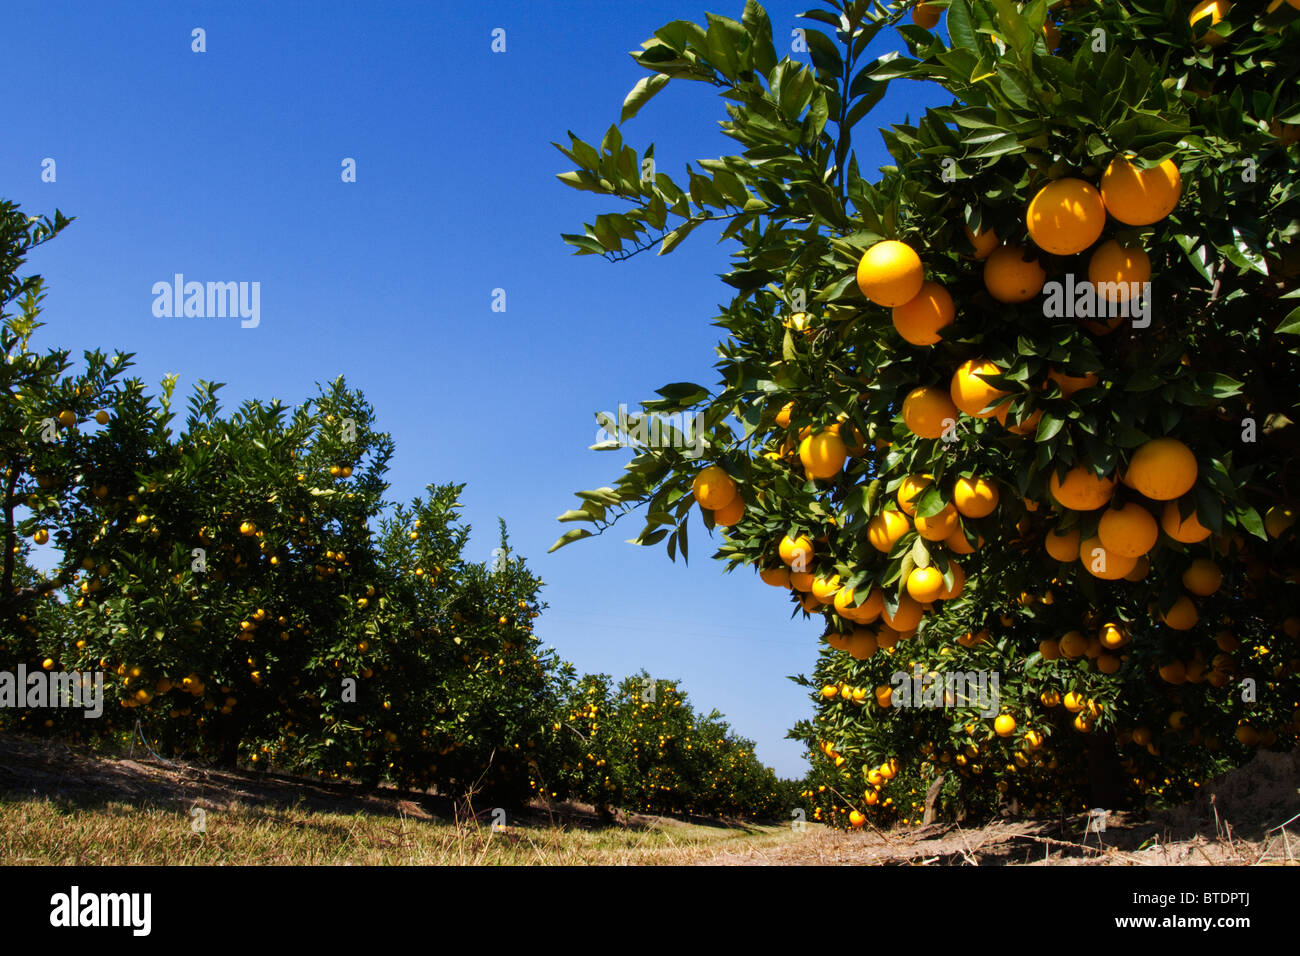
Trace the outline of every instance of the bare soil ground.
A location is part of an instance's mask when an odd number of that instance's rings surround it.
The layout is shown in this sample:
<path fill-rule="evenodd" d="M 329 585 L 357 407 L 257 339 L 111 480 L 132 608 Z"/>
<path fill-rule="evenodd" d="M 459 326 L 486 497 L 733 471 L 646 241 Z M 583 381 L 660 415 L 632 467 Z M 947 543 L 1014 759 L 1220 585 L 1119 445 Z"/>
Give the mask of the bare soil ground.
<path fill-rule="evenodd" d="M 1060 821 L 997 819 L 985 822 L 845 833 L 812 824 L 802 828 L 630 814 L 608 824 L 589 806 L 575 803 L 510 809 L 505 832 L 491 832 L 491 807 L 461 807 L 444 797 L 383 789 L 366 793 L 353 784 L 315 781 L 266 773 L 208 769 L 188 764 L 103 756 L 80 748 L 22 737 L 0 736 L 0 863 L 182 863 L 399 864 L 406 863 L 808 865 L 1295 865 L 1300 859 L 1300 753 L 1260 753 L 1253 762 L 1203 788 L 1197 800 L 1162 814 L 1110 813 L 1104 833 L 1084 833 L 1084 817 Z M 194 831 L 195 810 L 203 810 L 205 830 Z"/>

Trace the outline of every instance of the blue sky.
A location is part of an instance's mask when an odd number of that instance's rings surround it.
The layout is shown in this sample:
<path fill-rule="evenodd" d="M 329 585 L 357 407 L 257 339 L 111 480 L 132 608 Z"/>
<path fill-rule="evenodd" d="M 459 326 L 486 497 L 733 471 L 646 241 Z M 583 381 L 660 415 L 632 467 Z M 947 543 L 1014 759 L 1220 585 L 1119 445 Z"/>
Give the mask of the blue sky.
<path fill-rule="evenodd" d="M 135 373 L 151 384 L 178 372 L 183 396 L 199 378 L 224 382 L 227 407 L 252 396 L 300 402 L 340 373 L 363 390 L 397 443 L 389 496 L 408 500 L 430 482 L 465 481 L 465 518 L 475 527 L 470 556 L 485 561 L 495 544 L 497 515 L 506 519 L 515 545 L 546 582 L 539 636 L 584 671 L 621 675 L 641 669 L 680 681 L 698 707 L 721 709 L 736 730 L 757 740 L 759 756 L 789 777 L 804 772 L 803 749 L 784 734 L 812 705 L 787 676 L 812 670 L 820 627 L 791 618 L 786 597 L 745 570 L 726 576 L 697 517 L 690 566 L 625 543 L 639 524 L 547 554 L 576 491 L 616 479 L 627 453 L 595 453 L 596 412 L 636 405 L 664 383 L 691 380 L 714 386 L 715 313 L 731 292 L 719 279 L 730 251 L 701 230 L 669 257 L 646 254 L 620 264 L 572 255 L 559 237 L 612 205 L 558 183 L 568 161 L 550 145 L 572 131 L 597 143 L 642 72 L 626 54 L 673 18 L 702 21 L 706 11 L 740 18 L 743 0 L 508 3 L 58 3 L 8 3 L 6 57 L 9 108 L 0 153 L 0 194 L 36 214 L 60 209 L 78 221 L 28 262 L 46 277 L 49 292 L 39 345 L 136 352 Z M 637 149 L 654 141 L 659 170 L 680 174 L 686 162 L 735 151 L 717 128 L 723 105 L 703 84 L 672 84 L 622 130 Z M 156 319 L 151 287 L 177 273 L 198 281 L 260 281 L 261 323 L 249 330 L 236 319 Z M 874 126 L 918 116 L 921 90 L 897 88 L 876 108 Z M 768 4 L 779 49 L 787 49 L 802 2 Z M 868 171 L 887 161 L 878 139 L 858 134 L 859 162 Z M 357 183 L 339 179 L 344 157 L 356 159 Z M 506 30 L 506 53 L 490 51 L 492 29 Z M 193 28 L 206 30 L 206 53 L 191 52 Z M 57 182 L 40 181 L 46 157 L 56 160 Z M 491 311 L 493 289 L 506 290 L 506 312 Z M 877 39 L 875 49 L 902 45 L 892 34 Z"/>

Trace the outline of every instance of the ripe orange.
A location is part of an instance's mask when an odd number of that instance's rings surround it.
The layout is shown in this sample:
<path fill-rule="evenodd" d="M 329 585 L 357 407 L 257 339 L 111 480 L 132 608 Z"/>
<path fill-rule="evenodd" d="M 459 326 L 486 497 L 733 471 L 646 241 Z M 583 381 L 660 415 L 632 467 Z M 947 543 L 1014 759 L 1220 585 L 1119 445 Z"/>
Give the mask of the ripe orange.
<path fill-rule="evenodd" d="M 1106 549 L 1098 537 L 1094 536 L 1081 542 L 1080 551 L 1080 563 L 1094 576 L 1104 580 L 1118 580 L 1133 570 L 1136 564 L 1136 558 L 1118 555 Z"/>
<path fill-rule="evenodd" d="M 1039 650 L 1040 654 L 1044 660 L 1054 660 L 1059 659 L 1062 655 L 1060 648 L 1060 644 L 1058 640 L 1048 638 L 1040 641 Z"/>
<path fill-rule="evenodd" d="M 1054 529 L 1048 530 L 1044 541 L 1045 547 L 1050 556 L 1058 561 L 1066 563 L 1076 561 L 1079 556 L 1080 532 L 1076 527 L 1062 533 Z"/>
<path fill-rule="evenodd" d="M 997 400 L 1009 394 L 989 384 L 982 376 L 1000 375 L 1001 370 L 990 361 L 979 359 L 970 359 L 958 367 L 951 380 L 950 387 L 950 396 L 957 408 L 969 415 L 979 418 L 986 418 L 996 414 L 993 406 Z"/>
<path fill-rule="evenodd" d="M 1121 658 L 1114 655 L 1102 653 L 1097 656 L 1096 660 L 1096 664 L 1099 671 L 1104 674 L 1113 674 L 1118 672 L 1122 664 Z"/>
<path fill-rule="evenodd" d="M 838 693 L 838 689 L 837 685 L 826 684 L 821 689 L 821 694 L 824 698 L 829 699 L 835 697 Z"/>
<path fill-rule="evenodd" d="M 1042 409 L 1036 409 L 1027 417 L 1012 425 L 1006 424 L 1012 401 L 1009 399 L 999 404 L 995 410 L 995 415 L 998 421 L 1012 433 L 1018 435 L 1027 435 L 1035 432 L 1039 421 L 1043 413 Z"/>
<path fill-rule="evenodd" d="M 1212 532 L 1199 522 L 1198 516 L 1194 511 L 1185 521 L 1181 519 L 1177 501 L 1167 501 L 1161 517 L 1161 527 L 1168 536 L 1179 542 L 1190 544 L 1197 543 L 1209 537 Z"/>
<path fill-rule="evenodd" d="M 906 476 L 900 484 L 896 493 L 896 499 L 901 510 L 909 516 L 915 516 L 915 500 L 933 481 L 933 476 L 928 474 Z"/>
<path fill-rule="evenodd" d="M 1054 690 L 1047 690 L 1040 695 L 1040 699 L 1045 707 L 1052 708 L 1058 706 L 1062 702 L 1059 693 Z"/>
<path fill-rule="evenodd" d="M 836 430 L 825 429 L 803 439 L 799 446 L 799 455 L 806 473 L 811 477 L 819 479 L 828 479 L 839 473 L 847 458 L 847 448 Z"/>
<path fill-rule="evenodd" d="M 766 584 L 777 587 L 790 587 L 790 573 L 786 567 L 762 569 L 759 573 L 760 579 Z"/>
<path fill-rule="evenodd" d="M 916 25 L 926 29 L 932 29 L 938 24 L 941 14 L 941 9 L 935 5 L 922 1 L 912 8 L 912 20 Z"/>
<path fill-rule="evenodd" d="M 1127 632 L 1117 623 L 1104 623 L 1101 628 L 1098 636 L 1101 645 L 1108 650 L 1116 650 L 1128 642 Z"/>
<path fill-rule="evenodd" d="M 924 612 L 922 605 L 909 595 L 905 594 L 900 598 L 896 611 L 891 615 L 887 607 L 882 611 L 882 616 L 886 624 L 902 635 L 912 631 L 919 625 Z"/>
<path fill-rule="evenodd" d="M 822 603 L 832 603 L 835 595 L 840 589 L 840 578 L 838 574 L 834 574 L 829 577 L 816 576 L 809 591 Z"/>
<path fill-rule="evenodd" d="M 1067 509 L 1081 511 L 1091 511 L 1106 505 L 1113 495 L 1115 480 L 1109 477 L 1098 477 L 1089 467 L 1077 465 L 1068 471 L 1063 481 L 1058 478 L 1057 473 L 1053 471 L 1049 480 L 1049 490 L 1057 502 Z"/>
<path fill-rule="evenodd" d="M 920 258 L 910 246 L 895 240 L 885 240 L 876 243 L 867 250 L 860 259 L 856 273 L 857 283 L 864 296 L 877 305 L 891 307 L 903 305 L 916 296 L 921 290 L 923 283 L 923 268 Z"/>
<path fill-rule="evenodd" d="M 1050 253 L 1058 255 L 1071 255 L 1084 251 L 1100 237 L 1106 221 L 1106 208 L 1101 195 L 1092 185 L 1080 179 L 1067 177 L 1049 183 L 1038 192 L 1029 204 L 1026 220 L 1029 235 L 1039 247 Z"/>
<path fill-rule="evenodd" d="M 1136 582 L 1145 579 L 1150 569 L 1150 561 L 1147 555 L 1143 555 L 1138 558 L 1133 570 L 1124 575 L 1124 579 L 1131 582 Z"/>
<path fill-rule="evenodd" d="M 1035 730 L 1030 730 L 1025 733 L 1024 738 L 1025 743 L 1028 749 L 1032 750 L 1036 750 L 1044 743 L 1045 739 L 1041 733 Z"/>
<path fill-rule="evenodd" d="M 1025 302 L 1035 297 L 1042 289 L 1046 281 L 1046 273 L 1036 259 L 1026 259 L 1026 249 L 1020 246 L 1002 245 L 989 254 L 985 262 L 983 277 L 986 288 L 997 301 L 1010 304 Z"/>
<path fill-rule="evenodd" d="M 1148 553 L 1155 545 L 1159 536 L 1159 529 L 1156 520 L 1147 509 L 1138 504 L 1127 503 L 1107 509 L 1100 519 L 1097 535 L 1107 552 L 1122 556 L 1135 558 Z"/>
<path fill-rule="evenodd" d="M 778 412 L 775 419 L 777 425 L 783 428 L 790 427 L 791 417 L 796 407 L 793 401 L 785 404 Z"/>
<path fill-rule="evenodd" d="M 1265 530 L 1269 537 L 1275 539 L 1279 538 L 1296 523 L 1296 515 L 1294 509 L 1288 506 L 1276 505 L 1269 508 L 1264 519 Z"/>
<path fill-rule="evenodd" d="M 1071 659 L 1082 657 L 1086 652 L 1088 641 L 1081 631 L 1071 630 L 1061 637 L 1059 644 L 1060 653 Z"/>
<path fill-rule="evenodd" d="M 795 539 L 791 539 L 787 534 L 779 544 L 778 549 L 779 556 L 785 564 L 798 570 L 804 570 L 811 565 L 814 553 L 813 543 L 805 536 L 801 535 Z"/>
<path fill-rule="evenodd" d="M 882 685 L 875 688 L 874 694 L 878 705 L 882 708 L 889 708 L 892 703 L 892 696 L 893 688 L 887 685 Z"/>
<path fill-rule="evenodd" d="M 1150 258 L 1144 250 L 1136 246 L 1123 247 L 1113 238 L 1099 246 L 1090 257 L 1088 269 L 1088 279 L 1109 302 L 1124 302 L 1141 291 L 1134 290 L 1132 284 L 1149 282 L 1151 275 Z"/>
<path fill-rule="evenodd" d="M 979 260 L 986 259 L 989 255 L 998 245 L 999 241 L 995 231 L 991 229 L 974 232 L 967 226 L 963 227 L 966 236 L 974 248 L 974 259 Z"/>
<path fill-rule="evenodd" d="M 727 506 L 716 510 L 712 514 L 714 524 L 718 526 L 729 527 L 737 523 L 743 516 L 745 512 L 745 504 L 742 498 L 737 494 Z"/>
<path fill-rule="evenodd" d="M 1117 157 L 1110 162 L 1101 178 L 1100 191 L 1108 212 L 1115 219 L 1128 225 L 1138 226 L 1152 224 L 1166 217 L 1178 203 L 1182 190 L 1181 174 L 1171 158 L 1150 169 L 1139 169 L 1123 157 Z"/>
<path fill-rule="evenodd" d="M 866 816 L 856 809 L 850 812 L 849 817 L 850 825 L 854 828 L 860 828 L 866 823 Z M 914 14 L 915 19 L 915 9 Z"/>
<path fill-rule="evenodd" d="M 814 582 L 817 577 L 811 572 L 790 571 L 789 575 L 790 583 L 790 587 L 794 590 L 807 593 L 811 591 Z"/>
<path fill-rule="evenodd" d="M 1079 391 L 1096 385 L 1099 380 L 1097 374 L 1089 371 L 1082 376 L 1072 376 L 1053 369 L 1048 372 L 1048 378 L 1057 384 L 1064 398 L 1069 398 Z"/>
<path fill-rule="evenodd" d="M 1161 620 L 1170 627 L 1176 630 L 1188 630 L 1195 626 L 1199 618 L 1196 606 L 1188 596 L 1182 595 L 1175 602 L 1168 611 L 1161 613 Z"/>
<path fill-rule="evenodd" d="M 950 535 L 944 539 L 943 543 L 953 554 L 964 555 L 975 553 L 976 548 L 967 539 L 966 535 L 959 521 L 958 525 Z"/>
<path fill-rule="evenodd" d="M 1216 592 L 1222 584 L 1222 570 L 1212 561 L 1205 558 L 1199 558 L 1194 560 L 1182 574 L 1182 581 L 1185 588 L 1194 595 L 1201 596 L 1207 596 Z"/>
<path fill-rule="evenodd" d="M 963 590 L 966 578 L 965 573 L 961 566 L 955 562 L 951 562 L 950 567 L 953 577 L 953 583 L 951 587 L 944 587 L 939 595 L 939 599 L 944 600 L 950 600 L 959 596 Z"/>
<path fill-rule="evenodd" d="M 922 604 L 937 600 L 944 589 L 943 575 L 936 567 L 930 566 L 925 568 L 915 568 L 909 573 L 906 583 L 907 594 Z"/>
<path fill-rule="evenodd" d="M 1016 722 L 1014 716 L 1005 713 L 998 716 L 994 722 L 994 729 L 998 736 L 1005 737 L 1011 736 L 1015 732 L 1016 726 Z"/>
<path fill-rule="evenodd" d="M 1187 445 L 1177 439 L 1166 437 L 1151 439 L 1139 447 L 1131 456 L 1129 467 L 1123 477 L 1123 482 L 1153 500 L 1168 501 L 1182 496 L 1192 489 L 1198 477 L 1198 464 L 1195 456 Z"/>
<path fill-rule="evenodd" d="M 868 539 L 872 546 L 881 552 L 888 553 L 902 536 L 911 528 L 907 518 L 903 513 L 893 510 L 886 510 L 873 517 L 868 524 L 867 531 Z"/>
<path fill-rule="evenodd" d="M 997 487 L 990 481 L 981 477 L 962 477 L 954 484 L 953 502 L 961 515 L 970 518 L 982 518 L 992 513 L 998 504 L 999 494 Z"/>
<path fill-rule="evenodd" d="M 901 416 L 905 425 L 912 433 L 921 438 L 932 439 L 939 438 L 957 419 L 958 411 L 949 396 L 941 389 L 933 387 L 918 387 L 908 394 L 902 403 Z"/>
<path fill-rule="evenodd" d="M 1197 22 L 1208 17 L 1210 21 L 1209 27 L 1219 23 L 1227 13 L 1231 6 L 1230 0 L 1203 0 L 1193 8 L 1187 21 L 1195 31 Z M 1196 40 L 1197 45 L 1206 45 L 1212 48 L 1217 47 L 1224 42 L 1224 37 L 1213 30 L 1209 30 Z"/>
<path fill-rule="evenodd" d="M 917 295 L 892 310 L 892 323 L 902 338 L 913 345 L 928 346 L 941 341 L 940 330 L 951 324 L 955 316 L 955 307 L 950 293 L 939 283 L 932 281 L 925 281 Z"/>
<path fill-rule="evenodd" d="M 943 541 L 958 528 L 958 520 L 957 511 L 950 502 L 934 515 L 928 517 L 917 515 L 914 520 L 917 532 L 921 537 L 931 541 Z"/>
<path fill-rule="evenodd" d="M 875 635 L 869 630 L 860 627 L 854 629 L 848 640 L 846 649 L 855 660 L 864 660 L 872 656 L 878 650 L 878 643 Z M 854 696 L 855 701 L 861 699 L 855 691 Z"/>
<path fill-rule="evenodd" d="M 734 482 L 721 467 L 714 465 L 703 469 L 695 478 L 692 486 L 695 497 L 701 507 L 715 510 L 723 508 L 730 504 L 736 495 L 736 487 Z"/>
<path fill-rule="evenodd" d="M 1071 691 L 1066 694 L 1063 701 L 1065 708 L 1072 713 L 1079 713 L 1085 708 L 1086 700 L 1083 695 L 1075 691 Z"/>
<path fill-rule="evenodd" d="M 1186 678 L 1186 669 L 1184 663 L 1180 660 L 1174 660 L 1159 667 L 1158 671 L 1161 678 L 1168 683 L 1175 684 L 1181 684 L 1185 682 Z"/>

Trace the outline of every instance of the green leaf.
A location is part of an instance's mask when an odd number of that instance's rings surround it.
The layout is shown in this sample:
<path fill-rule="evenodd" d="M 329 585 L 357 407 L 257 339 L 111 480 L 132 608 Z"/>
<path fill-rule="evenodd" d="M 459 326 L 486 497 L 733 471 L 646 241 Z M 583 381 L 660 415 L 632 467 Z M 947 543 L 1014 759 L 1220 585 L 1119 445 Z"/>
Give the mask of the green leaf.
<path fill-rule="evenodd" d="M 549 548 L 547 553 L 551 553 L 575 541 L 592 536 L 592 532 L 584 528 L 576 528 L 570 530 L 563 535 Z"/>
<path fill-rule="evenodd" d="M 647 102 L 668 83 L 669 77 L 661 72 L 652 76 L 644 77 L 638 81 L 627 95 L 623 103 L 620 115 L 620 122 L 624 122 L 636 115 Z"/>
<path fill-rule="evenodd" d="M 1300 305 L 1283 318 L 1283 319 L 1275 329 L 1275 333 L 1280 334 L 1285 334 L 1300 335 Z"/>
<path fill-rule="evenodd" d="M 970 9 L 965 0 L 951 0 L 948 7 L 947 22 L 948 30 L 954 47 L 969 51 L 979 51 L 981 46 L 971 19 Z"/>

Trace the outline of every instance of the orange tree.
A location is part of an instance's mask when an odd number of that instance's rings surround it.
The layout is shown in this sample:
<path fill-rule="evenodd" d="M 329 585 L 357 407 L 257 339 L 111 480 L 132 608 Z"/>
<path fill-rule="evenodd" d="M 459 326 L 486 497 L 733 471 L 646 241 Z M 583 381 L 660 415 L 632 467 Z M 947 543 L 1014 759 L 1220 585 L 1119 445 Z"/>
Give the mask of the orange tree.
<path fill-rule="evenodd" d="M 665 444 L 639 451 L 613 486 L 584 492 L 558 548 L 645 507 L 639 542 L 683 551 L 693 504 L 722 541 L 717 557 L 789 592 L 795 612 L 825 618 L 826 636 L 809 686 L 817 713 L 796 729 L 825 779 L 804 792 L 858 826 L 873 812 L 898 812 L 882 766 L 957 813 L 1005 800 L 1031 808 L 1105 806 L 1176 796 L 1257 748 L 1294 745 L 1300 689 L 1300 572 L 1295 531 L 1298 286 L 1300 272 L 1296 62 L 1284 54 L 1300 37 L 1294 3 L 1134 0 L 1121 4 L 963 0 L 926 4 L 833 1 L 803 15 L 811 65 L 777 54 L 767 13 L 751 0 L 740 18 L 666 24 L 633 57 L 649 73 L 625 99 L 625 121 L 672 79 L 706 82 L 727 101 L 723 129 L 742 149 L 688 169 L 684 183 L 653 169 L 613 126 L 596 147 L 575 137 L 560 149 L 578 168 L 559 177 L 570 186 L 627 201 L 566 238 L 581 253 L 617 260 L 657 246 L 662 255 L 710 221 L 739 246 L 724 281 L 737 293 L 715 320 L 729 335 L 718 347 L 720 386 L 667 385 L 643 412 L 701 415 L 705 456 L 696 460 Z M 873 180 L 863 176 L 852 135 L 892 83 L 922 80 L 948 100 L 880 131 L 890 158 Z M 867 58 L 865 49 L 891 25 L 908 49 Z M 929 29 L 943 12 L 949 39 Z"/>
<path fill-rule="evenodd" d="M 570 692 L 556 726 L 560 736 L 558 752 L 550 763 L 550 778 L 540 781 L 553 794 L 564 792 L 596 804 L 608 814 L 613 807 L 648 812 L 779 819 L 793 803 L 788 786 L 756 758 L 753 742 L 734 735 L 719 713 L 698 714 L 674 681 L 655 679 L 644 671 L 614 684 L 607 675 L 587 675 L 570 683 Z"/>

